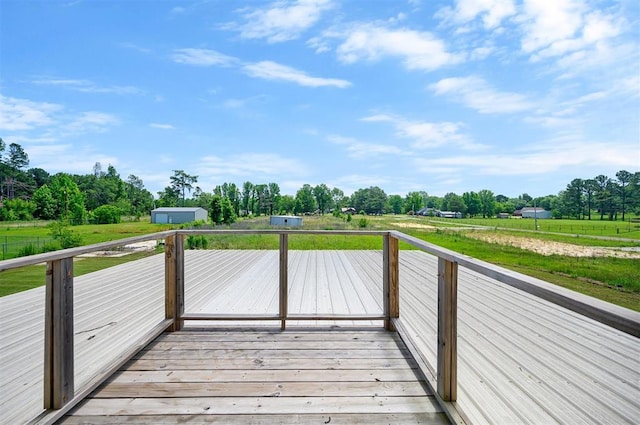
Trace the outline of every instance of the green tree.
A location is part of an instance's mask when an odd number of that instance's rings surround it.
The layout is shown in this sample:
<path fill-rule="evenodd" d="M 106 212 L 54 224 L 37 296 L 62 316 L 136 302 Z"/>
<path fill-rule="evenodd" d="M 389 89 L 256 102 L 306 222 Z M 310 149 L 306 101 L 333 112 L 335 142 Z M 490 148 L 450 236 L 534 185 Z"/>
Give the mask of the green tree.
<path fill-rule="evenodd" d="M 223 223 L 222 204 L 222 200 L 223 198 L 217 193 L 212 196 L 212 198 L 210 210 L 210 214 L 211 220 L 215 225 Z"/>
<path fill-rule="evenodd" d="M 464 214 L 462 215 L 466 214 L 467 206 L 466 206 L 462 197 L 452 192 L 446 194 L 443 198 L 442 205 L 443 210 L 457 212 Z"/>
<path fill-rule="evenodd" d="M 406 212 L 413 211 L 414 213 L 420 210 L 424 205 L 424 198 L 420 192 L 409 192 L 406 196 L 404 202 L 404 211 Z"/>
<path fill-rule="evenodd" d="M 625 214 L 629 196 L 628 195 L 629 189 L 629 185 L 633 176 L 633 174 L 628 171 L 624 170 L 619 170 L 616 174 L 619 184 L 619 190 L 621 203 L 622 219 L 624 222 L 625 218 Z"/>
<path fill-rule="evenodd" d="M 345 196 L 344 192 L 340 189 L 336 187 L 331 189 L 332 207 L 339 210 L 344 207 L 347 207 L 350 201 L 349 197 Z"/>
<path fill-rule="evenodd" d="M 84 196 L 80 191 L 77 185 L 68 174 L 63 173 L 59 173 L 52 177 L 50 189 L 56 203 L 56 217 L 68 223 L 78 225 L 86 222 L 87 214 L 84 202 Z"/>
<path fill-rule="evenodd" d="M 310 213 L 314 212 L 317 208 L 316 200 L 313 194 L 313 190 L 312 186 L 308 184 L 304 184 L 302 188 L 297 191 L 295 199 L 295 203 L 294 212 L 297 214 L 306 213 Z"/>
<path fill-rule="evenodd" d="M 47 220 L 51 220 L 56 218 L 56 201 L 53 196 L 47 184 L 45 184 L 34 192 L 32 200 L 36 206 L 34 213 L 35 216 L 41 219 Z"/>
<path fill-rule="evenodd" d="M 467 210 L 467 214 L 472 217 L 474 217 L 481 212 L 481 203 L 480 196 L 476 192 L 470 191 L 472 192 L 467 192 L 463 193 L 462 198 L 466 206 Z M 499 195 L 496 199 L 496 202 L 500 203 L 500 202 L 504 204 L 509 199 L 503 196 L 501 201 L 498 201 L 498 197 L 503 195 Z"/>
<path fill-rule="evenodd" d="M 248 215 L 253 210 L 254 192 L 254 187 L 253 183 L 247 181 L 243 183 L 242 198 L 242 204 L 244 211 L 244 215 Z"/>
<path fill-rule="evenodd" d="M 383 214 L 385 205 L 387 204 L 387 196 L 383 190 L 375 185 L 366 189 L 358 189 L 352 196 L 352 206 L 358 211 L 363 211 L 368 214 Z"/>
<path fill-rule="evenodd" d="M 282 195 L 280 199 L 279 208 L 279 212 L 283 214 L 287 214 L 294 213 L 296 204 L 296 200 L 293 196 L 289 195 Z"/>
<path fill-rule="evenodd" d="M 394 214 L 401 214 L 403 211 L 403 206 L 404 202 L 402 197 L 399 195 L 390 195 L 388 198 L 388 203 L 389 211 L 390 211 Z"/>
<path fill-rule="evenodd" d="M 327 185 L 323 183 L 315 186 L 312 190 L 319 210 L 320 214 L 324 214 L 330 208 L 332 199 L 330 190 Z"/>
<path fill-rule="evenodd" d="M 568 184 L 564 193 L 564 201 L 565 207 L 569 215 L 577 218 L 581 220 L 584 209 L 584 197 L 583 193 L 585 189 L 585 185 L 584 180 L 577 178 L 574 179 Z"/>
<path fill-rule="evenodd" d="M 233 205 L 228 197 L 221 198 L 222 220 L 223 223 L 229 225 L 235 222 L 237 218 Z"/>
<path fill-rule="evenodd" d="M 193 188 L 193 184 L 197 183 L 198 179 L 198 176 L 192 175 L 187 174 L 184 170 L 174 170 L 174 175 L 170 177 L 170 184 L 173 189 L 181 195 L 182 205 L 183 207 L 185 204 L 185 192 L 188 191 L 190 192 Z"/>
<path fill-rule="evenodd" d="M 479 191 L 478 193 L 480 200 L 480 211 L 482 214 L 483 218 L 492 217 L 495 213 L 495 198 L 493 192 L 484 188 L 483 190 Z"/>
<path fill-rule="evenodd" d="M 179 191 L 175 188 L 171 186 L 166 186 L 162 192 L 157 192 L 158 196 L 157 205 L 159 207 L 177 207 L 180 201 L 180 195 Z"/>
<path fill-rule="evenodd" d="M 16 170 L 21 170 L 27 167 L 29 163 L 29 159 L 27 154 L 19 144 L 15 143 L 10 143 L 7 157 L 5 161 L 8 166 Z"/>

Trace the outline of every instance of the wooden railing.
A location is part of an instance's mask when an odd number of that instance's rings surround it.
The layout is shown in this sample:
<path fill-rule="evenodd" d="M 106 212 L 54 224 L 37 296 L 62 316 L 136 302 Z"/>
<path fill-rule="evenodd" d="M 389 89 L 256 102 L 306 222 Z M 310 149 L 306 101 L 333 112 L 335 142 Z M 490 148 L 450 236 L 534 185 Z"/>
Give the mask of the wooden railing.
<path fill-rule="evenodd" d="M 640 323 L 636 314 L 624 309 L 493 265 L 440 247 L 397 231 L 320 231 L 298 230 L 179 230 L 164 232 L 10 260 L 0 261 L 0 271 L 46 262 L 44 405 L 45 409 L 58 409 L 57 413 L 49 418 L 58 418 L 86 396 L 148 342 L 164 331 L 175 331 L 182 328 L 186 320 L 278 320 L 283 331 L 288 320 L 383 320 L 385 328 L 397 330 L 414 355 L 441 402 L 454 410 L 457 393 L 457 306 L 458 267 L 463 267 L 562 306 L 636 336 L 640 336 Z M 83 254 L 142 241 L 164 239 L 165 265 L 165 320 L 161 322 L 141 341 L 102 371 L 102 375 L 78 392 L 74 389 L 73 257 Z M 217 315 L 185 312 L 184 239 L 187 235 L 222 235 L 274 235 L 279 237 L 279 302 L 278 315 Z M 382 314 L 348 315 L 326 314 L 290 314 L 288 310 L 288 237 L 293 234 L 364 236 L 379 236 L 383 238 Z M 400 271 L 399 241 L 438 257 L 438 321 L 437 364 L 434 372 L 423 353 L 417 350 L 400 312 Z"/>

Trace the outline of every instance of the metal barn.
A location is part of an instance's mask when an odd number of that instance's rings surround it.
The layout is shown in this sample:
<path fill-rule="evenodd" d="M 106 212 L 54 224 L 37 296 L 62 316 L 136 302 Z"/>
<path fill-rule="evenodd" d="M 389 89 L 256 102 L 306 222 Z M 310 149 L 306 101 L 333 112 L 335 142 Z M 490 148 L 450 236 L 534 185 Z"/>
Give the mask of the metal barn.
<path fill-rule="evenodd" d="M 206 222 L 208 219 L 208 211 L 199 207 L 163 207 L 161 208 L 157 208 L 151 211 L 151 223 L 162 224 L 179 224 L 202 220 Z"/>

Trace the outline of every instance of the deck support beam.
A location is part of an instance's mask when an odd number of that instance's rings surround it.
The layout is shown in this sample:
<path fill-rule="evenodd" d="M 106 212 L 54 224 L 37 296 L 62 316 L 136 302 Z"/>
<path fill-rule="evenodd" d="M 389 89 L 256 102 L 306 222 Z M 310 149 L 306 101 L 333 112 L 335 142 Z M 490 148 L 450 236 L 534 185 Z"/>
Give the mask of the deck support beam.
<path fill-rule="evenodd" d="M 457 286 L 458 264 L 440 257 L 438 261 L 438 341 L 437 364 L 437 391 L 444 401 L 455 402 L 457 397 Z"/>
<path fill-rule="evenodd" d="M 47 262 L 46 273 L 45 318 L 44 376 L 44 409 L 60 409 L 74 397 L 74 327 L 73 304 L 73 257 Z"/>
<path fill-rule="evenodd" d="M 288 315 L 288 234 L 281 232 L 279 240 L 280 244 L 279 245 L 279 316 L 281 320 L 281 330 L 286 330 L 286 319 Z"/>
<path fill-rule="evenodd" d="M 182 329 L 184 322 L 181 318 L 184 312 L 184 237 L 178 233 L 165 238 L 165 319 L 173 319 L 173 323 L 167 330 L 171 332 L 177 331 Z"/>
<path fill-rule="evenodd" d="M 385 317 L 384 326 L 386 330 L 394 330 L 391 318 L 399 318 L 399 260 L 398 239 L 386 233 L 383 238 L 383 287 L 384 309 L 383 313 Z"/>

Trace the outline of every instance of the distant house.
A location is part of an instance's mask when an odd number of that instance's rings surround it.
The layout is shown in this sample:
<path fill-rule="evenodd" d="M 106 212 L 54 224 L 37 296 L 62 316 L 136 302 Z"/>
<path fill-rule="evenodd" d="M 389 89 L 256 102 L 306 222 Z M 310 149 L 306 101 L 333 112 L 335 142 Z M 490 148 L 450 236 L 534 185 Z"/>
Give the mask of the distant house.
<path fill-rule="evenodd" d="M 527 218 L 548 219 L 552 219 L 552 212 L 544 209 L 540 207 L 525 207 L 520 210 L 520 214 L 522 218 Z"/>
<path fill-rule="evenodd" d="M 422 208 L 416 212 L 416 215 L 425 216 L 432 216 L 436 215 L 436 210 L 433 208 Z"/>
<path fill-rule="evenodd" d="M 346 214 L 355 214 L 356 212 L 355 208 L 351 207 L 345 207 L 341 208 L 341 213 Z"/>
<path fill-rule="evenodd" d="M 298 227 L 302 226 L 303 221 L 302 217 L 294 216 L 285 216 L 282 215 L 278 216 L 270 216 L 270 224 L 273 226 L 285 226 Z"/>
<path fill-rule="evenodd" d="M 506 219 L 510 218 L 511 215 L 508 213 L 498 213 L 497 216 L 497 218 L 502 219 Z"/>
<path fill-rule="evenodd" d="M 157 208 L 151 211 L 151 223 L 162 224 L 176 224 L 187 223 L 201 220 L 206 222 L 208 219 L 208 211 L 199 207 L 160 207 L 162 208 Z"/>

